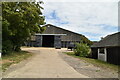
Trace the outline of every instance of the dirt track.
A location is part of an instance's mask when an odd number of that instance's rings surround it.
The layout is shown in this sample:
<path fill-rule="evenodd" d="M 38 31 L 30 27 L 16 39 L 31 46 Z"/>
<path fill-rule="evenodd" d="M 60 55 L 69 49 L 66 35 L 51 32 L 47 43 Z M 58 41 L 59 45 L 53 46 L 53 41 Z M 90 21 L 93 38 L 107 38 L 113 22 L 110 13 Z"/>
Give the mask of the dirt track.
<path fill-rule="evenodd" d="M 5 75 L 2 76 L 5 78 L 88 78 L 88 77 L 84 75 L 79 73 L 73 68 L 64 61 L 59 55 L 57 51 L 58 50 L 56 50 L 53 48 L 23 48 L 23 50 L 31 52 L 35 54 L 35 56 L 34 56 L 30 59 L 26 61 L 28 62 L 24 61 L 14 66 L 11 66 L 10 68 L 11 70 L 8 69 L 8 72 L 7 70 Z M 17 68 L 16 69 L 13 67 L 17 66 Z"/>

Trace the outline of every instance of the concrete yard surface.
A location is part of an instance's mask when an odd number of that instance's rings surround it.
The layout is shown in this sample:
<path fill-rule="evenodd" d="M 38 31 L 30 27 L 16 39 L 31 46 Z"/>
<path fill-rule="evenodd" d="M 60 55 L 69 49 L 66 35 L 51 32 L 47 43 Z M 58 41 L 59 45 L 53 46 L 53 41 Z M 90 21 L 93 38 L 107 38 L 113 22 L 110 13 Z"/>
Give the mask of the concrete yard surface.
<path fill-rule="evenodd" d="M 52 48 L 36 48 L 33 47 L 29 48 L 22 48 L 22 50 L 28 51 L 34 53 L 32 54 L 36 54 L 34 56 L 25 62 L 24 61 L 20 63 L 10 67 L 12 70 L 7 69 L 9 70 L 7 71 L 6 72 L 3 76 L 3 78 L 88 78 L 88 76 L 86 76 L 77 72 L 77 71 L 64 61 L 59 55 L 56 49 Z M 18 66 L 18 68 L 14 69 L 15 68 L 11 68 L 15 66 Z"/>

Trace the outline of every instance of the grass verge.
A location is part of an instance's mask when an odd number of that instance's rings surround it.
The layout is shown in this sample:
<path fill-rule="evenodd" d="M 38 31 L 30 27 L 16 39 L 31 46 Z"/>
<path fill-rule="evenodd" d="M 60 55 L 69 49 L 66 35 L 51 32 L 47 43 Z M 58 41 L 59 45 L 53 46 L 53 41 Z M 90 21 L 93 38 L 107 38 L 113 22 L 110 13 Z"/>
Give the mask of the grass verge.
<path fill-rule="evenodd" d="M 1 61 L 2 65 L 2 71 L 5 72 L 8 68 L 10 65 L 19 63 L 20 62 L 23 60 L 27 59 L 28 57 L 32 56 L 32 54 L 28 52 L 24 51 L 20 51 L 22 52 L 14 52 L 10 54 L 2 56 L 2 63 Z"/>
<path fill-rule="evenodd" d="M 77 56 L 74 55 L 74 52 L 64 52 L 65 54 L 81 59 L 79 60 L 84 60 L 82 61 L 87 62 L 99 67 L 107 69 L 111 69 L 117 71 L 118 71 L 118 65 L 111 64 L 97 59 L 88 58 Z"/>

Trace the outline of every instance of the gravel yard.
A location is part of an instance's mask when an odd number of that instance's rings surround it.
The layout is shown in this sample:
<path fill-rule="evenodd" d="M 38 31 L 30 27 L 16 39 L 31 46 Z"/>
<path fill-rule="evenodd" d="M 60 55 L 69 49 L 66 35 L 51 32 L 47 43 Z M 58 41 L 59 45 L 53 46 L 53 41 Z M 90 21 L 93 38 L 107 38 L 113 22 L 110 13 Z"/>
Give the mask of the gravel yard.
<path fill-rule="evenodd" d="M 68 51 L 66 50 L 58 50 L 58 52 L 62 59 L 65 61 L 71 66 L 78 72 L 91 78 L 118 78 L 118 74 L 117 71 L 115 71 L 107 69 L 102 68 L 95 66 L 94 65 L 79 59 L 68 55 L 63 53 L 64 52 Z"/>
<path fill-rule="evenodd" d="M 3 78 L 118 78 L 118 76 L 117 71 L 115 71 L 108 69 L 101 68 L 94 65 L 78 58 L 73 57 L 68 55 L 62 52 L 68 52 L 68 50 L 63 48 L 62 49 L 46 48 L 23 48 L 23 50 L 30 52 L 36 55 L 33 56 L 33 57 L 25 61 L 23 61 L 20 63 L 12 66 L 7 70 L 3 76 Z M 33 74 L 34 72 L 34 76 Z"/>

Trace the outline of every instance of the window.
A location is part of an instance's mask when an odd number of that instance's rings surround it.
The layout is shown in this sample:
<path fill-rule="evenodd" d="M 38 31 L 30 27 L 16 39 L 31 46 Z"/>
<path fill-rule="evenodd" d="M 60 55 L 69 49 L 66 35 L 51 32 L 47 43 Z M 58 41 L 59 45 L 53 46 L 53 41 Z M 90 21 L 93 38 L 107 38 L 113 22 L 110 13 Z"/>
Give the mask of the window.
<path fill-rule="evenodd" d="M 99 53 L 101 54 L 105 54 L 104 48 L 99 48 Z"/>

